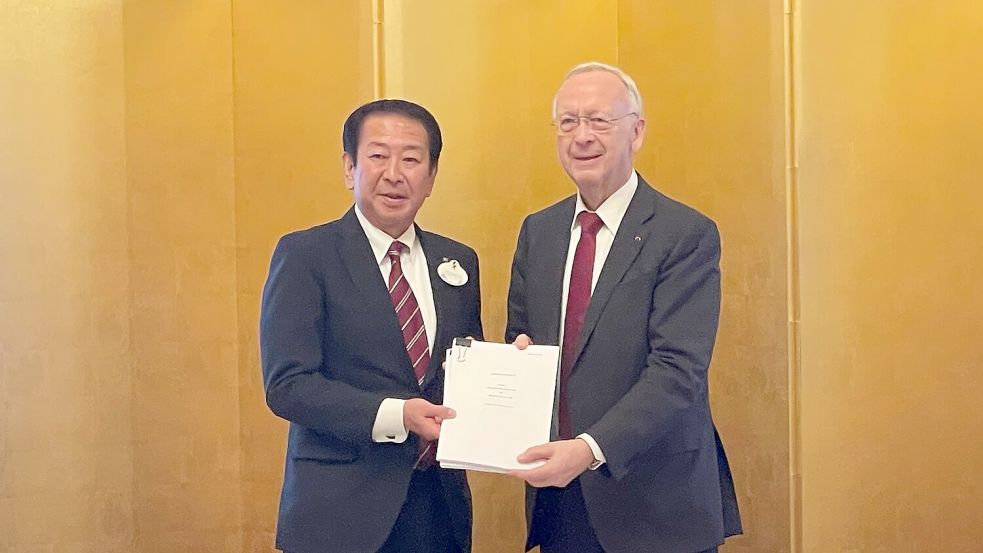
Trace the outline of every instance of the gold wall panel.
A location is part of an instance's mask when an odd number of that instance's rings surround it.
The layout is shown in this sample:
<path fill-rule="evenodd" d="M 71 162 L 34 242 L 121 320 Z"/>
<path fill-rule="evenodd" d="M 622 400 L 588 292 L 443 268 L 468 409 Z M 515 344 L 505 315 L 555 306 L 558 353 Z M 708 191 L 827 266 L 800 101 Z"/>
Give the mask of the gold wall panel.
<path fill-rule="evenodd" d="M 233 147 L 233 95 L 231 1 L 186 0 L 170 2 L 125 2 L 123 13 L 126 97 L 126 157 L 131 280 L 130 345 L 132 376 L 133 477 L 135 550 L 143 553 L 184 551 L 233 553 L 241 551 L 239 384 L 237 330 L 235 194 Z"/>
<path fill-rule="evenodd" d="M 133 551 L 133 470 L 128 313 L 129 300 L 127 210 L 124 128 L 124 76 L 122 8 L 120 1 L 79 1 L 69 8 L 26 1 L 0 1 L 0 393 L 0 551 L 7 553 L 81 551 L 125 553 Z"/>
<path fill-rule="evenodd" d="M 803 0 L 799 3 L 801 76 L 799 130 L 800 160 L 802 327 L 803 552 L 920 553 L 930 551 L 965 553 L 981 551 L 983 499 L 983 418 L 980 329 L 983 325 L 983 292 L 978 282 L 983 263 L 980 172 L 983 147 L 983 75 L 979 70 L 983 61 L 983 4 L 974 0 L 934 2 Z"/>
<path fill-rule="evenodd" d="M 591 58 L 620 65 L 638 79 L 650 125 L 637 167 L 655 186 L 714 217 L 723 234 L 723 312 L 711 383 L 713 408 L 731 457 L 748 535 L 730 541 L 723 551 L 829 553 L 979 551 L 983 449 L 973 438 L 983 432 L 978 334 L 983 297 L 974 280 L 983 258 L 973 241 L 983 233 L 978 153 L 983 150 L 982 51 L 983 5 L 971 0 L 942 3 L 826 0 L 724 2 L 503 0 L 448 3 L 439 0 L 266 3 L 259 0 L 144 2 L 81 0 L 70 3 L 0 2 L 0 431 L 0 552 L 271 551 L 287 427 L 265 408 L 257 356 L 258 299 L 275 239 L 286 232 L 336 218 L 352 204 L 341 178 L 340 127 L 349 110 L 380 93 L 421 102 L 438 116 L 446 142 L 434 193 L 420 214 L 421 225 L 474 245 L 482 259 L 486 337 L 502 339 L 509 265 L 521 218 L 575 191 L 556 160 L 549 110 L 553 94 L 568 67 Z M 523 537 L 522 484 L 505 477 L 473 473 L 476 553 L 518 551 Z M 789 484 L 795 432 L 788 327 L 796 299 L 801 301 L 801 503 Z M 786 193 L 785 147 L 798 151 L 798 195 Z M 794 72 L 785 73 L 786 30 L 795 38 Z M 794 83 L 795 118 L 786 117 L 785 87 Z M 789 260 L 788 232 L 799 242 L 800 266 Z M 801 549 L 791 521 L 801 505 Z M 795 29 L 784 27 L 786 6 L 794 9 Z M 800 210 L 797 230 L 787 223 L 792 206 Z M 795 144 L 786 143 L 786 126 L 795 124 Z M 802 296 L 788 296 L 798 275 Z"/>
<path fill-rule="evenodd" d="M 789 552 L 789 396 L 787 332 L 787 281 L 784 101 L 783 21 L 781 0 L 757 0 L 744 2 L 621 0 L 619 12 L 619 61 L 641 88 L 647 119 L 647 137 L 635 163 L 641 174 L 660 190 L 704 212 L 718 223 L 722 241 L 722 300 L 721 323 L 711 370 L 711 399 L 715 420 L 729 453 L 746 535 L 730 539 L 720 551 Z"/>

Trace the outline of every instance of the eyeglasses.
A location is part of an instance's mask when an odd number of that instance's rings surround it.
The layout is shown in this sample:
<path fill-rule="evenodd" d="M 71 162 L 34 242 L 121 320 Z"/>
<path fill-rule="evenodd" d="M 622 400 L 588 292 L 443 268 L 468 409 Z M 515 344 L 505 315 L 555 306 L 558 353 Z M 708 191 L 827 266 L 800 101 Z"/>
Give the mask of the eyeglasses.
<path fill-rule="evenodd" d="M 577 116 L 570 114 L 562 115 L 552 123 L 557 127 L 559 134 L 568 134 L 574 132 L 579 126 L 581 121 L 585 121 L 588 127 L 592 132 L 599 133 L 607 132 L 614 127 L 616 122 L 629 116 L 639 116 L 634 112 L 630 112 L 619 117 L 611 118 L 607 118 L 596 115 L 590 116 Z"/>

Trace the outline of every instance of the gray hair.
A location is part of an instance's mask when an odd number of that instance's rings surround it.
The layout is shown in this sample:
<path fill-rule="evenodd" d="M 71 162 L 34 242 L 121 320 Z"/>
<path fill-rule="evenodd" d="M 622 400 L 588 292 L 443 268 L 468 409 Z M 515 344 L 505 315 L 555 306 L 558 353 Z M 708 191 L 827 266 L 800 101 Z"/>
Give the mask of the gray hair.
<path fill-rule="evenodd" d="M 563 83 L 576 74 L 599 71 L 610 73 L 618 77 L 626 87 L 628 93 L 630 109 L 640 117 L 643 115 L 642 106 L 642 99 L 637 86 L 632 78 L 620 69 L 614 66 L 594 61 L 578 64 L 565 75 Z M 552 105 L 552 114 L 554 118 L 556 117 L 557 99 L 555 94 Z"/>

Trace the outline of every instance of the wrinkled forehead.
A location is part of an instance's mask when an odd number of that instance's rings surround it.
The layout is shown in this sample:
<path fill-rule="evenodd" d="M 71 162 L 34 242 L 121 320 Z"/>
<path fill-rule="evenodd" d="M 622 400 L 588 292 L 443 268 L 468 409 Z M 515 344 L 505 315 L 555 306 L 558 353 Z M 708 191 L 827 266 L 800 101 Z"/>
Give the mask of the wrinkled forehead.
<path fill-rule="evenodd" d="M 556 113 L 610 113 L 626 111 L 630 107 L 629 93 L 623 82 L 614 74 L 601 70 L 579 73 L 571 76 L 560 87 L 556 96 Z"/>

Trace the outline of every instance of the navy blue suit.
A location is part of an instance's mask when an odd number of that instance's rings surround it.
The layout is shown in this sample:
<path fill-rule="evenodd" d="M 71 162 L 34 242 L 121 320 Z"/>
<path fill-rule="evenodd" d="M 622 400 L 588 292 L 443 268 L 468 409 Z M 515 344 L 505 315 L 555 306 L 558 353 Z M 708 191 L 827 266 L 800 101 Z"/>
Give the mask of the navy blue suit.
<path fill-rule="evenodd" d="M 708 399 L 708 371 L 718 323 L 720 298 L 719 237 L 715 223 L 696 211 L 655 191 L 641 178 L 596 283 L 582 329 L 569 382 L 568 401 L 572 435 L 587 433 L 596 440 L 607 461 L 600 470 L 582 473 L 579 482 L 591 528 L 606 552 L 692 553 L 712 548 L 741 529 L 731 474 L 711 417 Z M 572 196 L 527 218 L 522 225 L 514 258 L 508 304 L 507 341 L 524 332 L 537 344 L 559 345 L 563 277 L 576 199 Z M 527 486 L 527 521 L 532 526 L 537 490 Z M 531 526 L 527 548 L 540 544 L 540 537 Z"/>
<path fill-rule="evenodd" d="M 263 296 L 260 335 L 263 373 L 267 403 L 274 413 L 290 422 L 284 480 L 278 520 L 276 547 L 296 553 L 377 551 L 385 541 L 404 504 L 417 455 L 417 437 L 413 434 L 402 444 L 372 442 L 372 429 L 382 399 L 422 397 L 436 404 L 442 403 L 443 375 L 440 364 L 454 336 L 482 337 L 478 259 L 472 249 L 460 243 L 417 228 L 417 235 L 427 257 L 437 319 L 437 325 L 430 364 L 422 385 L 417 384 L 387 288 L 367 239 L 352 209 L 342 219 L 282 237 L 275 250 Z M 470 551 L 471 507 L 465 472 L 439 469 L 454 536 L 461 551 Z M 441 261 L 457 259 L 470 278 L 462 287 L 444 282 L 435 272 Z"/>

